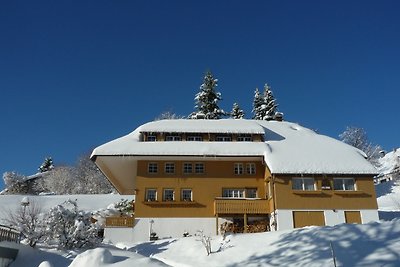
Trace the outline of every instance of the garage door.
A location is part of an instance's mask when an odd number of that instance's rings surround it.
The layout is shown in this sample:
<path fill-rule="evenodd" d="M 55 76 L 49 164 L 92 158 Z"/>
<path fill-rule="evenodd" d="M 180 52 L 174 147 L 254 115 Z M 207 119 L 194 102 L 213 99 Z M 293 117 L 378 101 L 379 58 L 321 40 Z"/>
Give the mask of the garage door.
<path fill-rule="evenodd" d="M 361 216 L 359 211 L 345 211 L 345 219 L 346 223 L 352 223 L 361 224 Z"/>
<path fill-rule="evenodd" d="M 294 228 L 298 228 L 306 226 L 316 225 L 317 226 L 324 226 L 325 224 L 324 212 L 322 211 L 293 211 L 293 220 Z"/>

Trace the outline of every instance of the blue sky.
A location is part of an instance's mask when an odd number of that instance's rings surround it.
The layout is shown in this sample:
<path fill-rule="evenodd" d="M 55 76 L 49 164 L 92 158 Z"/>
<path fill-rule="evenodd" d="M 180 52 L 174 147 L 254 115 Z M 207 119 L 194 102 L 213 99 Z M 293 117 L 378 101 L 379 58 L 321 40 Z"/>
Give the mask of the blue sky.
<path fill-rule="evenodd" d="M 1 94 L 0 115 L 0 173 L 13 170 L 27 175 L 35 173 L 46 156 L 52 156 L 56 165 L 74 164 L 77 157 L 108 141 L 128 133 L 141 124 L 152 120 L 166 109 L 185 116 L 193 111 L 194 100 L 205 71 L 210 69 L 219 80 L 218 90 L 222 93 L 221 107 L 229 111 L 234 102 L 238 102 L 250 118 L 255 87 L 262 88 L 266 81 L 270 84 L 286 120 L 293 121 L 335 138 L 349 126 L 363 127 L 372 142 L 382 145 L 387 151 L 400 146 L 398 113 L 400 74 L 400 1 L 182 1 L 3 1 L 0 10 L 0 90 Z"/>

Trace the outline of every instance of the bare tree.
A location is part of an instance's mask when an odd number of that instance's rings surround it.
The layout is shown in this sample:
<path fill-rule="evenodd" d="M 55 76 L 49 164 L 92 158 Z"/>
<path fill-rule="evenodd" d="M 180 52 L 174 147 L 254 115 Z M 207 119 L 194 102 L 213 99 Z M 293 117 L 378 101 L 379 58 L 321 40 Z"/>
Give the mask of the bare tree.
<path fill-rule="evenodd" d="M 4 220 L 13 227 L 19 230 L 25 239 L 26 243 L 30 246 L 33 247 L 44 238 L 45 232 L 43 225 L 42 214 L 42 210 L 41 206 L 34 201 L 30 201 L 28 202 L 22 202 L 21 204 L 26 204 L 20 206 L 15 212 L 9 211 L 8 216 L 9 217 Z"/>

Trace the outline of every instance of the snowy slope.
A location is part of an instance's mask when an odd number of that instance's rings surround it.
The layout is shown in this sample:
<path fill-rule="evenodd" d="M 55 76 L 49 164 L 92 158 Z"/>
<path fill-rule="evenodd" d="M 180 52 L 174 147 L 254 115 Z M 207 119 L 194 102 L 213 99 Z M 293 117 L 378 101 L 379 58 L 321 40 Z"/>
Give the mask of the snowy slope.
<path fill-rule="evenodd" d="M 396 149 L 396 150 L 390 152 L 385 155 L 384 157 L 380 158 L 378 162 L 380 166 L 378 170 L 381 175 L 389 174 L 393 173 L 397 171 L 399 174 L 400 170 L 400 149 Z"/>

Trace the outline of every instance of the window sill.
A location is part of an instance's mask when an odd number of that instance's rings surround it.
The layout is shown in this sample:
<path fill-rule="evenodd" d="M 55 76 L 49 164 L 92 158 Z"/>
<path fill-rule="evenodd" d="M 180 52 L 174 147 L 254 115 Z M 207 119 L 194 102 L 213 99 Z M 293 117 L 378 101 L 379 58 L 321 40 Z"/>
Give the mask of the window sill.
<path fill-rule="evenodd" d="M 364 191 L 358 190 L 337 190 L 333 191 L 335 194 L 340 195 L 364 195 L 365 193 Z"/>
<path fill-rule="evenodd" d="M 324 193 L 322 190 L 292 190 L 293 193 L 299 195 L 320 195 Z"/>
<path fill-rule="evenodd" d="M 191 201 L 144 201 L 143 204 L 149 206 L 167 207 L 176 206 L 197 206 L 198 204 L 197 202 Z"/>

